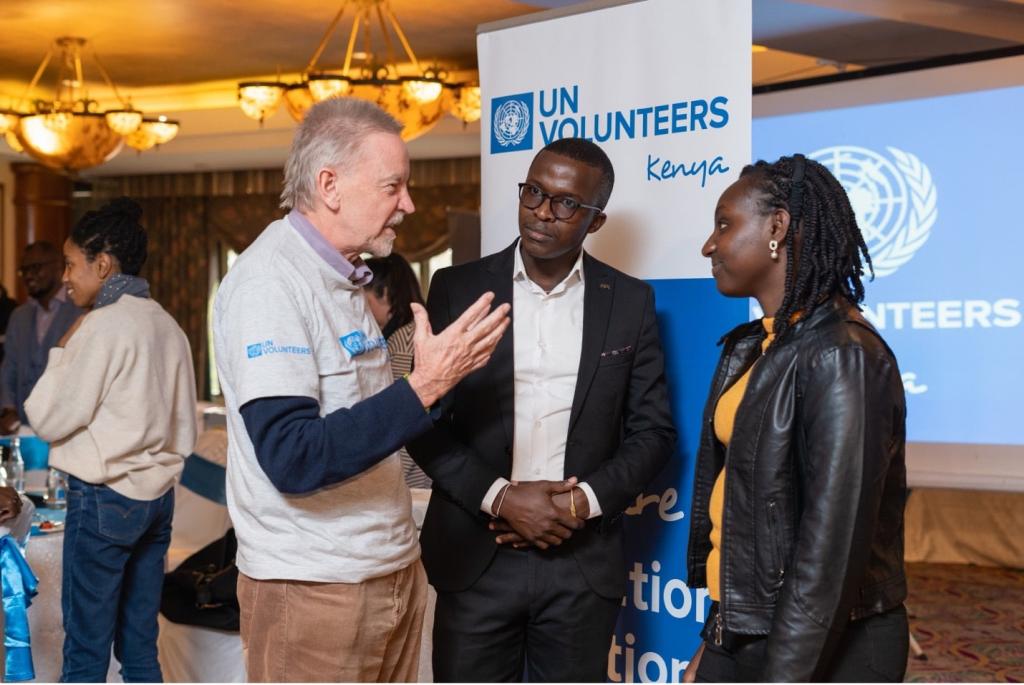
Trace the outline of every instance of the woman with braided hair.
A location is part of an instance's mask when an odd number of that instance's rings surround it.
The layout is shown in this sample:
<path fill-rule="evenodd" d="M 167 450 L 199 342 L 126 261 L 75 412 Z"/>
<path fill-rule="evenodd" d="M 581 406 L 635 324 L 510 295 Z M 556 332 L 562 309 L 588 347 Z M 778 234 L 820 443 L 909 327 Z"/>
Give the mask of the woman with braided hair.
<path fill-rule="evenodd" d="M 70 474 L 63 551 L 62 607 L 64 632 L 62 682 L 105 682 L 112 644 L 125 682 L 161 682 L 156 645 L 165 556 L 170 540 L 175 484 L 195 443 L 195 382 L 189 344 L 182 330 L 162 307 L 151 299 L 147 282 L 138 275 L 147 255 L 147 236 L 140 223 L 141 207 L 123 197 L 83 216 L 64 245 L 65 267 L 63 279 L 72 300 L 86 311 L 50 352 L 47 367 L 24 406 L 38 435 L 51 443 L 50 465 Z"/>
<path fill-rule="evenodd" d="M 719 291 L 730 297 L 756 298 L 766 316 L 729 331 L 711 387 L 696 466 L 688 558 L 689 586 L 707 586 L 713 604 L 697 651 L 686 675 L 698 681 L 901 681 L 905 672 L 908 642 L 903 563 L 903 510 L 905 491 L 905 404 L 900 372 L 891 350 L 858 310 L 864 294 L 862 278 L 871 261 L 845 190 L 825 167 L 800 155 L 748 166 L 718 200 L 713 231 L 703 246 Z"/>

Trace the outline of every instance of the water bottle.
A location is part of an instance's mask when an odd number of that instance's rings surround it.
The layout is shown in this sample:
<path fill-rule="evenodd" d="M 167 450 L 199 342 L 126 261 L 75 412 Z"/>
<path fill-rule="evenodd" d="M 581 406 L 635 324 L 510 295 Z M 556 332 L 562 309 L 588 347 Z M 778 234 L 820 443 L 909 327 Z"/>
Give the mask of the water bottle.
<path fill-rule="evenodd" d="M 8 477 L 10 486 L 14 487 L 19 494 L 24 494 L 25 488 L 25 466 L 20 447 L 20 438 L 16 436 L 11 439 L 11 451 Z"/>
<path fill-rule="evenodd" d="M 54 509 L 62 509 L 66 508 L 66 484 L 64 474 L 56 469 L 50 468 L 48 473 L 46 503 L 49 508 Z"/>

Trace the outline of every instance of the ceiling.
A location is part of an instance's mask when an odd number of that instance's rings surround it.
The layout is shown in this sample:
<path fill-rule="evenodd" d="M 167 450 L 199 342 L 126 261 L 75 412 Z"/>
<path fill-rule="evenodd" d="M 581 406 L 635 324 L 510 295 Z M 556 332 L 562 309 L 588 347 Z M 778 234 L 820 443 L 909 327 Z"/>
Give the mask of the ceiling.
<path fill-rule="evenodd" d="M 165 113 L 181 121 L 181 134 L 168 145 L 139 155 L 126 148 L 116 159 L 84 175 L 106 175 L 282 166 L 295 124 L 283 109 L 261 126 L 243 115 L 234 102 L 236 80 L 297 74 L 304 69 L 339 5 L 339 0 L 111 0 L 3 0 L 3 39 L 0 43 L 0 108 L 19 99 L 53 39 L 64 34 L 86 37 L 119 87 L 146 114 Z M 760 86 L 896 63 L 1024 45 L 1024 0 L 753 0 L 753 86 Z M 475 65 L 475 30 L 480 24 L 573 4 L 573 0 L 392 0 L 392 6 L 421 63 L 441 62 L 449 70 L 471 76 Z M 413 157 L 473 156 L 479 153 L 479 128 L 446 117 L 433 131 L 409 144 Z M 344 19 L 318 66 L 340 66 L 348 23 Z M 0 142 L 0 161 L 20 158 Z M 86 53 L 86 80 L 99 80 Z M 93 97 L 103 101 L 107 90 L 96 85 Z"/>
<path fill-rule="evenodd" d="M 30 79 L 52 39 L 66 34 L 88 38 L 119 86 L 129 88 L 179 83 L 183 84 L 303 70 L 342 1 L 336 0 L 102 0 L 3 0 L 4 39 L 0 45 L 0 81 Z M 475 28 L 483 23 L 538 11 L 538 5 L 506 0 L 391 0 L 391 5 L 421 62 L 439 61 L 464 68 L 475 68 Z M 320 64 L 340 67 L 344 53 L 344 32 L 351 10 L 343 18 L 342 26 Z"/>

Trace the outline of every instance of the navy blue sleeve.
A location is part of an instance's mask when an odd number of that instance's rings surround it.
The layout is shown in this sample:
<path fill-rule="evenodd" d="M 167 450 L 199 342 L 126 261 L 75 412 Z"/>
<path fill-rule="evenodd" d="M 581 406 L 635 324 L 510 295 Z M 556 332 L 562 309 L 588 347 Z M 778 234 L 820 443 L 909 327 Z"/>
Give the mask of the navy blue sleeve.
<path fill-rule="evenodd" d="M 370 468 L 397 450 L 411 439 L 431 429 L 432 421 L 407 381 L 401 378 L 386 389 L 348 408 L 339 409 L 323 417 L 319 416 L 320 405 L 312 398 L 296 396 L 258 398 L 245 404 L 240 411 L 261 468 L 278 490 L 286 494 L 306 494 L 345 480 Z"/>

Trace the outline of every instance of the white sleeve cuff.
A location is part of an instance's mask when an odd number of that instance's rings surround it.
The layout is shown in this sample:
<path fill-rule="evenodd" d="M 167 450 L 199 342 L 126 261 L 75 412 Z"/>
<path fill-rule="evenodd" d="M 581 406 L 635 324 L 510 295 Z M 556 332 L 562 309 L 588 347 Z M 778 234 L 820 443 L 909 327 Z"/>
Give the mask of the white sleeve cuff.
<path fill-rule="evenodd" d="M 583 482 L 576 485 L 582 490 L 586 496 L 589 504 L 589 513 L 588 520 L 602 515 L 602 510 L 595 494 L 591 487 L 587 483 Z"/>
<path fill-rule="evenodd" d="M 479 508 L 489 516 L 493 516 L 492 510 L 494 502 L 503 487 L 511 483 L 508 480 L 499 476 L 488 490 L 485 495 Z"/>

